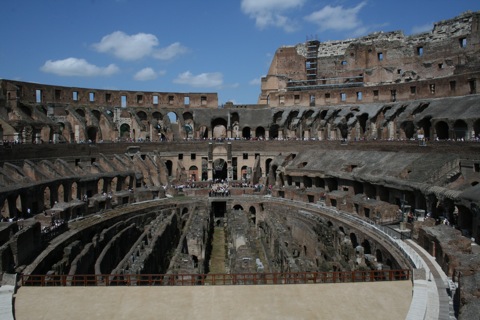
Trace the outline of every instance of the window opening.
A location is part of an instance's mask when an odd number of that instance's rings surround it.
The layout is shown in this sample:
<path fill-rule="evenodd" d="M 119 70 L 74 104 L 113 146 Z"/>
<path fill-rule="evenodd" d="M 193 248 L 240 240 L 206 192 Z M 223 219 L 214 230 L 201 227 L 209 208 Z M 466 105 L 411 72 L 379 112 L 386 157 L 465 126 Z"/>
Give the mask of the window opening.
<path fill-rule="evenodd" d="M 424 48 L 420 46 L 421 47 L 417 47 L 417 55 L 419 56 L 423 56 L 424 50 Z"/>
<path fill-rule="evenodd" d="M 37 89 L 35 92 L 36 100 L 37 104 L 38 103 L 42 102 L 42 90 Z"/>

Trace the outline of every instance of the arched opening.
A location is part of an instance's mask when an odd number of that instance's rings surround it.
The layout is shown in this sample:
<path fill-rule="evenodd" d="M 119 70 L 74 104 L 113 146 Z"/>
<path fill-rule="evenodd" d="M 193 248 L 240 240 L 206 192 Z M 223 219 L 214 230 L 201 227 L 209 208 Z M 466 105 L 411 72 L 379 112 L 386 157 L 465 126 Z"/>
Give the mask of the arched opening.
<path fill-rule="evenodd" d="M 459 140 L 463 140 L 467 138 L 468 134 L 468 126 L 466 122 L 462 120 L 456 120 L 454 124 L 454 132 L 455 136 L 454 139 Z"/>
<path fill-rule="evenodd" d="M 378 263 L 383 263 L 383 258 L 382 253 L 380 249 L 377 249 L 376 252 L 375 257 L 376 255 L 376 259 Z"/>
<path fill-rule="evenodd" d="M 449 127 L 447 123 L 443 121 L 440 121 L 435 124 L 435 129 L 437 136 L 438 139 L 441 140 L 445 140 L 449 139 Z"/>
<path fill-rule="evenodd" d="M 110 186 L 111 190 L 118 191 L 121 189 L 121 183 L 120 185 L 118 177 L 114 177 L 111 181 Z"/>
<path fill-rule="evenodd" d="M 278 139 L 278 135 L 279 127 L 277 124 L 274 124 L 270 126 L 269 133 L 269 140 Z"/>
<path fill-rule="evenodd" d="M 363 244 L 361 244 L 364 249 L 364 254 L 371 254 L 371 247 L 369 242 L 366 238 L 362 243 Z"/>
<path fill-rule="evenodd" d="M 1 205 L 1 217 L 4 221 L 7 218 L 11 218 L 10 212 L 8 204 L 8 200 L 4 200 L 2 204 Z"/>
<path fill-rule="evenodd" d="M 169 118 L 170 122 L 170 123 L 174 124 L 177 123 L 178 119 L 177 114 L 174 112 L 171 111 L 167 113 L 167 117 Z"/>
<path fill-rule="evenodd" d="M 271 160 L 273 159 L 269 158 L 265 160 L 266 175 L 268 176 L 270 172 L 270 163 L 273 161 Z"/>
<path fill-rule="evenodd" d="M 244 127 L 242 130 L 242 137 L 247 140 L 251 138 L 251 132 L 250 127 Z"/>
<path fill-rule="evenodd" d="M 223 180 L 227 179 L 227 162 L 223 159 L 219 158 L 221 159 L 216 159 L 213 163 L 213 170 L 214 168 L 213 177 L 214 181 L 217 180 Z"/>
<path fill-rule="evenodd" d="M 242 206 L 237 204 L 238 205 L 236 205 L 232 208 L 237 211 L 243 211 L 243 207 Z"/>
<path fill-rule="evenodd" d="M 201 177 L 202 181 L 207 181 L 208 179 L 208 162 L 207 158 L 202 158 L 202 168 Z"/>
<path fill-rule="evenodd" d="M 21 216 L 24 217 L 26 216 L 26 209 L 24 213 L 23 210 L 21 198 L 21 196 L 19 195 L 17 195 L 15 201 L 15 210 L 16 208 L 15 217 L 19 218 L 18 217 L 20 212 L 21 214 Z"/>
<path fill-rule="evenodd" d="M 199 129 L 198 135 L 199 139 L 208 139 L 208 128 L 205 126 L 201 126 Z"/>
<path fill-rule="evenodd" d="M 242 180 L 246 181 L 249 177 L 248 176 L 248 170 L 247 166 L 242 166 L 241 169 L 241 176 Z"/>
<path fill-rule="evenodd" d="M 426 139 L 430 139 L 431 121 L 431 117 L 426 117 L 419 121 L 418 124 L 419 127 L 422 128 L 424 136 Z"/>
<path fill-rule="evenodd" d="M 139 111 L 138 113 L 137 111 L 137 116 L 140 120 L 141 121 L 147 121 L 147 114 L 143 111 Z"/>
<path fill-rule="evenodd" d="M 474 138 L 479 139 L 480 139 L 480 120 L 478 120 L 474 122 L 473 126 L 474 134 Z"/>
<path fill-rule="evenodd" d="M 358 245 L 358 241 L 356 236 L 355 233 L 350 233 L 350 238 L 353 248 L 356 248 Z"/>
<path fill-rule="evenodd" d="M 79 190 L 77 182 L 73 182 L 71 186 L 70 197 L 71 198 L 67 199 L 69 201 L 77 199 L 80 200 L 79 194 Z"/>
<path fill-rule="evenodd" d="M 22 112 L 26 114 L 28 117 L 32 117 L 32 110 L 28 107 L 24 105 L 20 104 L 19 108 L 20 108 Z"/>
<path fill-rule="evenodd" d="M 106 191 L 105 185 L 104 178 L 100 178 L 97 182 L 97 191 L 98 193 L 102 193 Z"/>
<path fill-rule="evenodd" d="M 158 121 L 159 120 L 163 120 L 163 115 L 159 112 L 153 112 L 152 114 L 152 118 Z"/>
<path fill-rule="evenodd" d="M 414 138 L 415 132 L 415 127 L 412 121 L 406 121 L 401 124 L 401 129 L 403 130 L 406 139 L 410 139 Z"/>
<path fill-rule="evenodd" d="M 256 138 L 261 139 L 259 140 L 264 140 L 265 138 L 265 129 L 262 127 L 257 127 L 255 132 Z"/>
<path fill-rule="evenodd" d="M 172 176 L 172 172 L 173 164 L 171 160 L 167 160 L 166 162 L 165 160 L 165 164 L 168 172 L 168 176 Z"/>
<path fill-rule="evenodd" d="M 82 109 L 76 109 L 75 111 L 80 117 L 85 118 L 85 111 Z"/>
<path fill-rule="evenodd" d="M 189 171 L 189 177 L 190 181 L 194 182 L 198 180 L 198 167 L 196 166 L 190 166 Z"/>
<path fill-rule="evenodd" d="M 97 136 L 97 130 L 99 130 L 95 127 L 91 126 L 87 128 L 87 134 L 88 142 L 96 142 Z"/>
<path fill-rule="evenodd" d="M 367 130 L 367 126 L 368 114 L 366 113 L 364 113 L 359 116 L 357 116 L 358 121 L 360 128 L 360 132 L 361 136 L 364 136 Z"/>
<path fill-rule="evenodd" d="M 50 209 L 52 205 L 51 192 L 49 186 L 45 187 L 43 194 L 44 193 L 43 205 L 45 209 Z"/>
<path fill-rule="evenodd" d="M 129 125 L 124 123 L 120 127 L 120 138 L 123 139 L 129 139 L 130 137 L 130 127 Z"/>
<path fill-rule="evenodd" d="M 223 139 L 227 137 L 227 121 L 221 118 L 217 118 L 212 121 L 212 138 L 215 139 Z"/>
<path fill-rule="evenodd" d="M 254 206 L 251 206 L 249 209 L 249 217 L 250 221 L 254 224 L 256 224 L 256 210 Z"/>
<path fill-rule="evenodd" d="M 99 121 L 100 121 L 101 116 L 101 112 L 98 110 L 92 110 L 91 112 L 96 120 Z"/>

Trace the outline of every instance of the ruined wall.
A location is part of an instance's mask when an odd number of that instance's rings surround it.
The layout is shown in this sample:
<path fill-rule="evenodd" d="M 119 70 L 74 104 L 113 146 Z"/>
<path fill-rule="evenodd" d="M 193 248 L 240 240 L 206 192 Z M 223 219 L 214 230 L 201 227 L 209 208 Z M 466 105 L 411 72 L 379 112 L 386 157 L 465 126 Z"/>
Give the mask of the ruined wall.
<path fill-rule="evenodd" d="M 432 31 L 416 35 L 406 36 L 400 31 L 388 32 L 377 32 L 364 37 L 339 41 L 308 41 L 295 46 L 278 48 L 267 75 L 262 81 L 262 91 L 258 103 L 267 103 L 271 106 L 309 105 L 315 106 L 368 103 L 374 102 L 403 101 L 423 98 L 456 96 L 475 93 L 480 62 L 478 58 L 479 42 L 479 13 L 467 12 L 457 17 L 436 23 Z M 316 60 L 312 59 L 312 54 L 316 54 Z"/>

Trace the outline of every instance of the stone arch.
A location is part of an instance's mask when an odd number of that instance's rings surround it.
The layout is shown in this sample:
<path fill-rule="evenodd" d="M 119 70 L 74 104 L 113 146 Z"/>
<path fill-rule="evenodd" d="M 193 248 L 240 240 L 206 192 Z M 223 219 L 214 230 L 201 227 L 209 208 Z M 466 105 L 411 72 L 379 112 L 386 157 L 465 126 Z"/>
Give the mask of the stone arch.
<path fill-rule="evenodd" d="M 9 207 L 7 198 L 6 200 L 5 198 L 1 204 L 0 202 L 1 212 L 0 210 L 1 216 L 0 218 L 2 219 L 11 217 Z"/>
<path fill-rule="evenodd" d="M 26 212 L 23 212 L 23 209 L 21 195 L 16 195 L 15 200 L 15 217 L 18 217 L 18 213 L 22 213 L 22 216 L 25 216 Z"/>
<path fill-rule="evenodd" d="M 198 131 L 198 138 L 201 139 L 208 139 L 208 134 L 209 130 L 207 126 L 200 126 L 200 127 Z"/>
<path fill-rule="evenodd" d="M 244 210 L 242 205 L 238 204 L 237 204 L 233 206 L 233 209 L 238 211 L 239 210 L 243 211 Z"/>
<path fill-rule="evenodd" d="M 249 217 L 250 221 L 254 224 L 256 224 L 256 208 L 254 206 L 250 206 L 249 211 Z"/>
<path fill-rule="evenodd" d="M 176 113 L 172 111 L 171 111 L 167 113 L 167 117 L 169 118 L 171 124 L 172 123 L 177 123 L 178 121 L 178 117 Z"/>
<path fill-rule="evenodd" d="M 242 166 L 241 169 L 241 178 L 242 180 L 246 180 L 248 177 L 248 170 L 247 166 Z"/>
<path fill-rule="evenodd" d="M 359 245 L 356 234 L 352 232 L 351 234 L 350 232 L 350 238 L 353 248 L 355 248 Z"/>
<path fill-rule="evenodd" d="M 368 113 L 362 113 L 362 114 L 357 116 L 358 122 L 360 129 L 360 134 L 362 138 L 365 134 L 366 134 L 368 129 L 367 126 L 368 117 Z"/>
<path fill-rule="evenodd" d="M 148 120 L 147 113 L 144 111 L 139 111 L 136 113 L 137 117 L 141 120 L 139 121 L 146 121 Z"/>
<path fill-rule="evenodd" d="M 268 176 L 270 172 L 270 165 L 272 161 L 272 158 L 267 158 L 265 161 L 265 165 L 266 175 Z"/>
<path fill-rule="evenodd" d="M 194 182 L 194 181 L 198 181 L 199 178 L 198 167 L 193 165 L 194 166 L 190 166 L 189 171 L 189 179 Z"/>
<path fill-rule="evenodd" d="M 52 200 L 53 200 L 51 196 L 51 191 L 49 186 L 46 186 L 43 191 L 43 205 L 45 209 L 50 209 L 52 205 Z"/>
<path fill-rule="evenodd" d="M 475 121 L 473 125 L 474 137 L 474 138 L 479 139 L 480 139 L 480 119 L 479 119 Z"/>
<path fill-rule="evenodd" d="M 168 176 L 172 176 L 173 168 L 173 162 L 170 160 L 166 160 L 165 163 L 167 169 L 168 175 Z"/>
<path fill-rule="evenodd" d="M 156 111 L 152 113 L 152 118 L 158 121 L 159 120 L 163 120 L 163 116 L 162 113 L 161 113 L 157 111 Z"/>
<path fill-rule="evenodd" d="M 119 185 L 120 187 L 119 178 L 117 177 L 113 177 L 110 183 L 110 190 L 117 191 L 119 191 Z"/>
<path fill-rule="evenodd" d="M 427 139 L 430 139 L 431 123 L 431 117 L 425 117 L 418 122 L 418 126 L 422 129 L 424 137 Z"/>
<path fill-rule="evenodd" d="M 70 201 L 75 199 L 79 199 L 79 194 L 80 190 L 79 190 L 77 182 L 73 182 L 71 186 L 70 197 L 71 198 L 66 200 Z"/>
<path fill-rule="evenodd" d="M 269 139 L 274 140 L 272 139 L 277 139 L 279 136 L 279 125 L 275 124 L 274 124 L 270 126 L 269 131 Z"/>
<path fill-rule="evenodd" d="M 53 142 L 53 129 L 49 126 L 42 126 L 39 133 L 39 136 L 35 137 L 36 143 L 40 143 L 45 142 L 52 140 Z"/>
<path fill-rule="evenodd" d="M 101 116 L 101 112 L 98 110 L 92 110 L 92 112 L 91 110 L 92 114 L 97 121 L 100 121 Z"/>
<path fill-rule="evenodd" d="M 448 124 L 444 121 L 438 121 L 435 125 L 435 130 L 437 137 L 437 139 L 441 140 L 445 140 L 449 139 L 449 128 Z"/>
<path fill-rule="evenodd" d="M 404 134 L 405 138 L 410 140 L 410 139 L 414 138 L 416 132 L 415 131 L 415 126 L 413 122 L 414 121 L 404 121 L 401 125 L 400 127 Z"/>
<path fill-rule="evenodd" d="M 185 134 L 185 138 L 188 139 L 192 139 L 195 131 L 195 127 L 192 113 L 188 112 L 185 112 L 183 115 L 183 123 L 184 121 L 183 127 Z"/>
<path fill-rule="evenodd" d="M 225 180 L 227 177 L 227 163 L 223 158 L 219 158 L 213 161 L 213 178 L 214 180 L 218 179 L 221 180 Z"/>
<path fill-rule="evenodd" d="M 212 129 L 212 138 L 215 139 L 223 139 L 227 137 L 227 122 L 225 119 L 221 118 L 217 118 L 212 121 L 211 125 Z"/>
<path fill-rule="evenodd" d="M 57 189 L 57 200 L 55 201 L 64 202 L 65 202 L 65 188 L 63 184 L 60 184 Z"/>
<path fill-rule="evenodd" d="M 468 138 L 468 127 L 467 123 L 463 120 L 456 120 L 453 125 L 454 137 L 456 139 L 462 139 L 464 140 Z"/>
<path fill-rule="evenodd" d="M 20 104 L 19 107 L 19 109 L 29 117 L 32 117 L 32 109 L 27 106 L 26 106 L 22 104 Z"/>
<path fill-rule="evenodd" d="M 364 240 L 361 244 L 361 245 L 364 249 L 364 253 L 366 254 L 370 254 L 372 253 L 371 249 L 372 251 L 370 243 L 368 239 L 364 239 Z"/>
<path fill-rule="evenodd" d="M 97 138 L 98 128 L 93 126 L 89 126 L 86 131 L 87 135 L 87 138 L 89 142 L 96 142 Z"/>
<path fill-rule="evenodd" d="M 99 193 L 102 193 L 106 191 L 105 179 L 103 178 L 99 178 L 97 182 L 97 189 Z"/>
<path fill-rule="evenodd" d="M 264 127 L 260 126 L 261 127 L 257 127 L 255 131 L 255 136 L 259 139 L 265 139 L 265 131 Z"/>
<path fill-rule="evenodd" d="M 126 139 L 130 138 L 130 125 L 126 124 L 128 123 L 123 123 L 120 127 L 120 138 L 122 139 Z"/>
<path fill-rule="evenodd" d="M 75 111 L 80 117 L 85 118 L 86 116 L 85 111 L 83 109 L 79 108 L 78 107 Z"/>
<path fill-rule="evenodd" d="M 242 130 L 242 137 L 246 139 L 250 139 L 251 137 L 251 131 L 250 127 L 244 127 Z"/>

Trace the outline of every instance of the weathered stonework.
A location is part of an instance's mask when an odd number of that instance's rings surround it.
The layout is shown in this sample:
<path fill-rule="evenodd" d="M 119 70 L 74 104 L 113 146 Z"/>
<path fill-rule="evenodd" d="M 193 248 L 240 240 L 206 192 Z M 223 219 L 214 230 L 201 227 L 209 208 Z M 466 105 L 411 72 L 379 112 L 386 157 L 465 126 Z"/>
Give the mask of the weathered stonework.
<path fill-rule="evenodd" d="M 480 237 L 480 100 L 476 88 L 479 70 L 479 12 L 475 12 L 437 23 L 432 32 L 406 37 L 401 32 L 377 33 L 358 39 L 324 43 L 314 40 L 295 46 L 279 48 L 263 81 L 258 105 L 218 105 L 216 93 L 174 93 L 132 92 L 71 88 L 7 80 L 0 80 L 0 165 L 0 210 L 5 221 L 0 224 L 0 271 L 30 274 L 106 274 L 104 281 L 118 280 L 125 274 L 194 274 L 209 273 L 213 225 L 224 228 L 227 240 L 226 272 L 237 273 L 373 270 L 408 268 L 412 264 L 389 239 L 370 226 L 395 224 L 410 230 L 413 238 L 433 255 L 446 273 L 459 283 L 457 310 L 467 318 L 478 310 L 478 245 Z M 216 183 L 227 186 L 228 193 L 211 192 Z"/>

